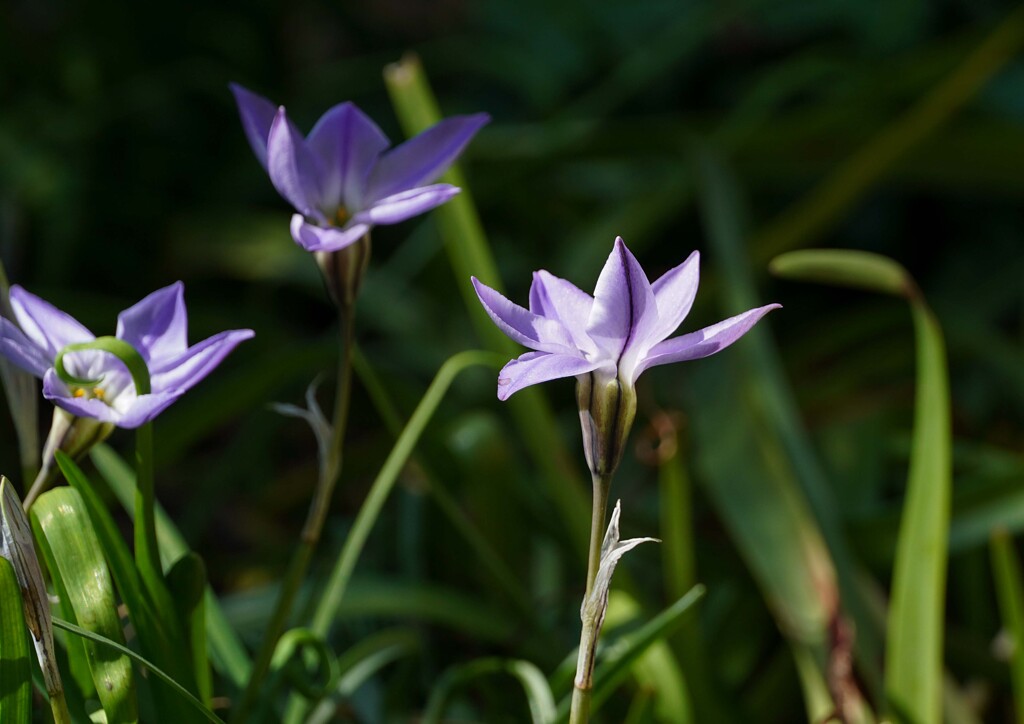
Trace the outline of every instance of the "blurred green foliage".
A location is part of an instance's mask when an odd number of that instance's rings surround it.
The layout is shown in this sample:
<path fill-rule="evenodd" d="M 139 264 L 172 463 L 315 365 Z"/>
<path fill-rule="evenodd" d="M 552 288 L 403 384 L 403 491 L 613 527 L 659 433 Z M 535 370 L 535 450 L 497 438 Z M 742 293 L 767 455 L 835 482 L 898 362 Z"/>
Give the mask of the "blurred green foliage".
<path fill-rule="evenodd" d="M 193 549 L 201 553 L 230 618 L 250 645 L 256 642 L 315 483 L 316 445 L 305 426 L 268 410 L 271 401 L 299 402 L 310 380 L 334 368 L 335 328 L 315 267 L 288 235 L 289 207 L 279 199 L 245 142 L 226 83 L 236 80 L 284 105 L 304 130 L 333 103 L 353 99 L 395 139 L 402 137 L 380 71 L 410 49 L 420 54 L 445 114 L 486 110 L 494 116 L 461 163 L 511 298 L 525 300 L 530 271 L 542 267 L 590 289 L 616 233 L 622 235 L 653 278 L 701 248 L 704 283 L 684 332 L 742 310 L 747 296 L 783 303 L 746 351 L 650 372 L 639 384 L 638 448 L 650 448 L 662 410 L 676 415 L 692 532 L 694 578 L 708 586 L 695 623 L 669 639 L 688 681 L 697 721 L 797 722 L 806 707 L 791 646 L 804 645 L 801 604 L 775 595 L 803 584 L 765 578 L 756 558 L 760 505 L 718 485 L 785 491 L 781 506 L 807 525 L 813 549 L 824 540 L 839 574 L 869 581 L 859 603 L 842 601 L 860 620 L 857 680 L 872 704 L 879 704 L 879 608 L 889 585 L 910 449 L 915 377 L 912 321 L 902 300 L 770 279 L 766 262 L 780 250 L 814 245 L 876 251 L 898 260 L 919 284 L 946 335 L 951 383 L 954 471 L 944 657 L 953 696 L 968 687 L 967 708 L 980 721 L 1012 721 L 1011 669 L 992 643 L 1001 625 L 986 547 L 991 528 L 1024 529 L 1024 109 L 1021 11 L 1008 2 L 896 0 L 892 2 L 543 2 L 539 0 L 179 3 L 174 5 L 10 0 L 0 6 L 0 251 L 11 279 L 70 311 L 97 333 L 111 333 L 116 310 L 177 279 L 185 280 L 194 340 L 224 328 L 252 327 L 258 336 L 156 423 L 157 494 Z M 340 716 L 374 722 L 422 711 L 443 673 L 482 657 L 529 661 L 549 675 L 575 646 L 584 570 L 574 540 L 495 393 L 493 372 L 474 369 L 460 378 L 438 411 L 367 544 L 330 641 L 339 653 L 402 625 L 402 646 L 383 638 L 372 675 L 347 679 Z M 374 231 L 374 257 L 358 310 L 360 348 L 405 419 L 444 359 L 478 344 L 431 216 Z M 394 439 L 368 392 L 357 382 L 345 469 L 315 569 L 321 583 Z M 612 492 L 623 499 L 625 536 L 656 534 L 661 517 L 656 455 L 629 455 Z M 530 716 L 520 684 L 494 675 L 460 686 L 446 703 L 447 716 L 512 722 Z M 650 546 L 631 556 L 619 577 L 644 622 L 682 595 L 661 583 L 662 551 Z M 453 523 L 452 504 L 485 538 L 533 604 L 526 612 Z M 625 683 L 601 708 L 605 721 L 657 721 L 648 690 Z M 571 383 L 545 385 L 568 451 L 579 452 Z M 18 471 L 14 428 L 2 416 L 0 452 L 8 476 Z M 710 198 L 708 161 L 725 171 L 732 207 Z M 118 433 L 110 444 L 128 452 L 129 438 Z"/>

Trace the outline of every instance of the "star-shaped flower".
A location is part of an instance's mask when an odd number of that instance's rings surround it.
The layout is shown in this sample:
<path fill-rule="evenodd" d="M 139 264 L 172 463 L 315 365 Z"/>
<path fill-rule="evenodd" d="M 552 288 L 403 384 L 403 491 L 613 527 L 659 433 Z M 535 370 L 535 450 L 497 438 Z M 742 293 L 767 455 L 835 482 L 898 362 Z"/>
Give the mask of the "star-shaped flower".
<path fill-rule="evenodd" d="M 10 299 L 19 327 L 6 319 L 0 319 L 0 352 L 20 367 L 42 379 L 44 397 L 75 416 L 95 419 L 124 428 L 135 428 L 151 420 L 207 375 L 241 342 L 254 336 L 252 330 L 231 330 L 220 333 L 190 347 L 187 343 L 187 320 L 182 283 L 178 282 L 151 294 L 119 315 L 116 337 L 132 346 L 146 363 L 150 376 L 151 392 L 137 395 L 131 375 L 123 363 L 112 354 L 94 349 L 67 352 L 63 359 L 66 372 L 73 377 L 97 382 L 92 385 L 78 385 L 63 381 L 54 367 L 57 356 L 69 346 L 94 341 L 95 336 L 72 317 L 18 286 L 11 287 Z"/>
<path fill-rule="evenodd" d="M 503 400 L 525 387 L 557 378 L 582 376 L 593 372 L 602 382 L 616 380 L 624 387 L 632 388 L 640 374 L 650 367 L 705 357 L 720 351 L 742 337 L 762 316 L 781 305 L 773 304 L 753 309 L 700 330 L 669 339 L 690 311 L 698 288 L 698 251 L 651 284 L 638 262 L 619 236 L 598 280 L 593 298 L 567 281 L 542 270 L 535 272 L 529 296 L 529 309 L 520 307 L 473 277 L 473 282 L 480 301 L 496 325 L 511 339 L 533 350 L 508 363 L 499 374 L 498 397 Z"/>
<path fill-rule="evenodd" d="M 356 242 L 375 225 L 398 223 L 440 205 L 460 191 L 450 184 L 432 184 L 453 162 L 489 117 L 485 114 L 450 117 L 389 151 L 390 142 L 377 125 L 350 101 L 328 109 L 305 139 L 287 116 L 284 106 L 277 108 L 270 101 L 238 85 L 231 84 L 245 132 L 258 159 L 266 169 L 276 189 L 299 212 L 292 216 L 291 230 L 294 240 L 309 252 L 334 252 Z"/>

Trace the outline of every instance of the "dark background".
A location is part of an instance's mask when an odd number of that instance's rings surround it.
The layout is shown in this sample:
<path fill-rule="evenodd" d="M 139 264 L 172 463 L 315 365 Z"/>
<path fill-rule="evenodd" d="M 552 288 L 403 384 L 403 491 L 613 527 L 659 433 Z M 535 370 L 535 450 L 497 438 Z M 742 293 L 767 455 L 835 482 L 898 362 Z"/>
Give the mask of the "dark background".
<path fill-rule="evenodd" d="M 303 424 L 270 412 L 271 401 L 299 402 L 307 383 L 326 372 L 323 399 L 331 392 L 335 349 L 333 316 L 311 260 L 288 236 L 289 207 L 276 194 L 244 139 L 227 84 L 233 80 L 282 104 L 305 131 L 334 103 L 353 99 L 396 141 L 402 138 L 381 77 L 382 68 L 412 50 L 419 54 L 446 114 L 486 110 L 493 116 L 462 162 L 511 297 L 524 302 L 531 270 L 543 267 L 590 290 L 615 235 L 623 236 L 652 278 L 700 248 L 704 285 L 686 332 L 740 311 L 728 300 L 729 274 L 753 273 L 761 301 L 784 304 L 767 322 L 857 554 L 884 589 L 904 482 L 914 383 L 914 351 L 908 314 L 902 301 L 770 279 L 766 264 L 779 250 L 815 246 L 865 249 L 892 256 L 916 278 L 944 326 L 950 355 L 957 468 L 955 510 L 991 511 L 993 521 L 1019 528 L 1024 497 L 1024 257 L 1023 251 L 1024 69 L 1020 10 L 1005 2 L 555 2 L 185 2 L 172 5 L 8 0 L 0 6 L 0 250 L 9 278 L 69 311 L 97 333 L 112 332 L 116 313 L 157 287 L 185 280 L 193 342 L 225 328 L 252 327 L 258 336 L 157 422 L 158 492 L 193 545 L 206 557 L 215 585 L 259 621 L 261 587 L 279 577 L 301 524 L 315 475 L 315 445 Z M 546 670 L 573 646 L 577 566 L 556 513 L 539 487 L 488 372 L 473 372 L 457 384 L 422 446 L 450 492 L 505 556 L 557 632 L 542 667 Z M 364 350 L 408 416 L 442 360 L 476 342 L 431 216 L 375 231 L 374 260 L 359 307 L 359 337 Z M 747 713 L 763 698 L 779 703 L 762 721 L 787 721 L 800 707 L 799 690 L 780 635 L 697 472 L 695 512 L 699 577 L 732 592 L 707 607 L 715 688 Z M 432 586 L 503 607 L 411 470 L 372 538 L 357 574 Z M 947 662 L 962 681 L 981 681 L 985 716 L 1002 722 L 1007 675 L 988 647 L 999 625 L 989 581 L 984 535 L 956 547 L 951 566 Z M 317 571 L 329 565 L 391 442 L 365 393 L 357 385 L 345 471 Z M 442 626 L 426 629 L 436 651 L 383 680 L 377 711 L 415 711 L 443 667 L 490 651 L 515 652 L 516 642 L 487 642 Z M 744 229 L 742 264 L 709 241 L 698 158 L 720 163 L 738 200 L 730 215 Z M 688 366 L 653 372 L 642 387 L 638 437 L 655 407 L 701 415 Z M 616 486 L 632 512 L 628 534 L 654 534 L 659 516 L 655 471 L 630 458 Z M 657 552 L 643 549 L 630 560 L 644 604 L 658 610 Z M 578 453 L 571 384 L 546 385 L 571 453 Z M 381 622 L 371 612 L 346 623 L 338 650 Z M 701 362 L 695 379 L 729 386 L 729 367 Z M 0 419 L 0 460 L 17 460 L 13 431 Z M 485 707 L 509 693 L 492 691 L 475 703 Z M 116 432 L 111 444 L 127 451 L 128 436 Z"/>

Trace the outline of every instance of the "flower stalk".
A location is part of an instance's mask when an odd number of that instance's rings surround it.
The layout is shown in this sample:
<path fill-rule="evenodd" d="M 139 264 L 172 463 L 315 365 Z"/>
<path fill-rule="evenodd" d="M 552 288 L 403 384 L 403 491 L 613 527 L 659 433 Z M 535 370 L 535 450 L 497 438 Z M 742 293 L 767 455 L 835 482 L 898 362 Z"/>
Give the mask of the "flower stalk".
<path fill-rule="evenodd" d="M 334 286 L 334 282 L 342 277 L 331 278 L 323 266 L 327 283 L 338 309 L 340 329 L 340 351 L 336 394 L 330 440 L 321 458 L 317 484 L 301 534 L 300 542 L 289 564 L 259 652 L 254 662 L 247 687 L 230 721 L 239 723 L 248 721 L 263 683 L 269 671 L 277 645 L 288 621 L 293 605 L 321 536 L 335 487 L 342 468 L 344 438 L 349 409 L 352 373 L 352 349 L 354 337 L 354 301 L 356 292 L 369 255 L 369 236 L 362 241 L 333 254 L 346 254 L 348 259 L 340 260 L 340 268 L 359 272 L 344 277 L 349 282 L 343 286 Z"/>

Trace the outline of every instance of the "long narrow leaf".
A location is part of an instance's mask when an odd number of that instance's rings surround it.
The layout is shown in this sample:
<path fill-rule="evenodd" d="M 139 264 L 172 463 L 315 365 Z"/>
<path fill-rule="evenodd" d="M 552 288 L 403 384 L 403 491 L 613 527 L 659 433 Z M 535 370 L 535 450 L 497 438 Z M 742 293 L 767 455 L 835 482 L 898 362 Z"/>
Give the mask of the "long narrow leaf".
<path fill-rule="evenodd" d="M 7 559 L 0 557 L 0 721 L 12 724 L 27 724 L 31 719 L 31 670 L 28 637 L 22 602 L 22 593 L 12 566 Z"/>
<path fill-rule="evenodd" d="M 99 543 L 80 495 L 73 488 L 61 487 L 41 495 L 31 509 L 32 523 L 52 576 L 60 579 L 61 596 L 66 596 L 76 621 L 97 634 L 124 643 L 117 609 L 113 583 Z M 109 722 L 133 722 L 138 720 L 135 685 L 130 663 L 121 655 L 87 642 L 85 647 L 97 694 Z"/>
<path fill-rule="evenodd" d="M 207 720 L 216 724 L 222 724 L 222 720 L 206 707 L 191 693 L 161 669 L 145 658 L 121 644 L 82 628 L 70 622 L 55 618 L 53 622 L 56 627 L 60 628 L 114 651 L 133 660 L 172 688 L 183 700 L 187 702 Z"/>
<path fill-rule="evenodd" d="M 32 539 L 31 527 L 21 502 L 8 479 L 0 475 L 0 554 L 12 564 L 20 588 L 25 620 L 31 633 L 37 659 L 55 718 L 58 722 L 69 719 L 63 686 L 56 660 L 50 608 L 40 566 Z"/>
<path fill-rule="evenodd" d="M 211 658 L 219 671 L 238 689 L 245 686 L 251 666 L 251 659 L 224 613 L 216 596 L 208 585 L 204 596 L 207 642 Z M 135 484 L 135 472 L 113 449 L 103 443 L 92 448 L 90 456 L 97 469 L 129 515 L 133 511 Z M 158 504 L 156 510 L 157 537 L 162 555 L 169 561 L 176 560 L 190 551 L 188 545 L 172 521 Z"/>
<path fill-rule="evenodd" d="M 992 564 L 1001 617 L 1012 639 L 1011 668 L 1011 680 L 1018 724 L 1024 724 L 1024 583 L 1019 559 L 1014 548 L 1013 538 L 1004 530 L 999 529 L 993 533 L 991 539 Z"/>
<path fill-rule="evenodd" d="M 905 295 L 910 304 L 916 341 L 917 363 L 914 422 L 907 490 L 895 556 L 888 629 L 885 684 L 888 703 L 897 715 L 913 723 L 941 720 L 945 590 L 952 476 L 952 449 L 949 386 L 945 347 L 941 328 L 913 281 L 896 262 L 854 251 L 830 251 L 824 258 L 819 250 L 807 250 L 783 255 L 773 262 L 773 268 L 790 278 L 835 283 L 840 277 L 844 284 Z M 902 283 L 892 283 L 902 275 Z"/>
<path fill-rule="evenodd" d="M 550 724 L 555 721 L 556 711 L 553 696 L 546 680 L 538 668 L 533 664 L 524 660 L 492 658 L 486 658 L 450 668 L 441 678 L 432 690 L 423 719 L 425 724 L 440 724 L 447 704 L 456 690 L 474 679 L 487 675 L 501 673 L 512 676 L 520 682 L 526 695 L 533 724 Z"/>
<path fill-rule="evenodd" d="M 499 271 L 465 181 L 457 167 L 452 167 L 441 179 L 462 189 L 462 193 L 435 211 L 457 284 L 478 336 L 487 348 L 511 358 L 522 352 L 492 324 L 476 298 L 470 283 L 470 276 L 475 276 L 500 291 L 502 286 Z M 579 469 L 566 454 L 553 413 L 538 389 L 526 389 L 507 401 L 521 436 L 531 453 L 532 460 L 543 471 L 550 495 L 559 508 L 562 519 L 572 533 L 581 557 L 586 555 L 587 538 L 589 533 L 583 482 L 580 478 Z M 408 56 L 385 70 L 385 79 L 393 105 L 405 132 L 411 136 L 441 121 L 441 113 L 422 66 L 416 57 Z"/>

